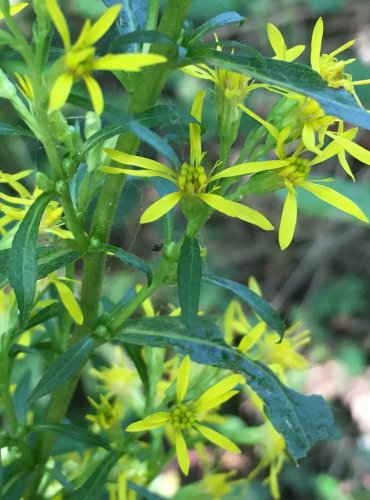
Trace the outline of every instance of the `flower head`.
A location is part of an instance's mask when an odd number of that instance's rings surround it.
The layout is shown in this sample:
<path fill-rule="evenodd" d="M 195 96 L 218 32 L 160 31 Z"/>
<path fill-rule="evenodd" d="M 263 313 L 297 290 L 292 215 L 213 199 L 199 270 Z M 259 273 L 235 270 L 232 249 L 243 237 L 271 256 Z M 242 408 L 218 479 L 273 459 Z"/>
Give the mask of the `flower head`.
<path fill-rule="evenodd" d="M 321 50 L 324 26 L 321 16 L 316 23 L 312 34 L 311 45 L 311 65 L 314 70 L 318 72 L 323 79 L 327 82 L 330 87 L 335 88 L 342 88 L 353 95 L 360 106 L 361 104 L 355 90 L 355 85 L 361 85 L 370 84 L 370 80 L 365 80 L 353 82 L 351 74 L 345 73 L 345 67 L 355 61 L 355 58 L 344 60 L 338 60 L 336 56 L 352 46 L 356 42 L 353 40 L 347 42 L 329 54 L 321 54 Z"/>
<path fill-rule="evenodd" d="M 122 410 L 121 406 L 117 401 L 113 404 L 103 395 L 99 395 L 100 402 L 97 402 L 88 396 L 88 399 L 90 403 L 96 411 L 95 415 L 91 414 L 86 415 L 86 419 L 96 424 L 100 428 L 98 429 L 108 430 L 115 426 L 119 425 L 122 415 Z"/>
<path fill-rule="evenodd" d="M 190 466 L 186 443 L 184 436 L 188 431 L 196 431 L 204 437 L 218 446 L 235 453 L 240 453 L 239 448 L 226 437 L 211 428 L 200 423 L 204 420 L 207 420 L 207 413 L 235 395 L 239 391 L 232 389 L 238 384 L 244 382 L 244 378 L 240 375 L 234 374 L 227 377 L 218 382 L 207 390 L 196 400 L 186 400 L 185 396 L 189 385 L 191 361 L 189 355 L 185 356 L 180 365 L 176 385 L 176 404 L 168 411 L 164 411 L 155 413 L 139 421 L 130 424 L 126 429 L 127 432 L 141 432 L 157 428 L 165 425 L 170 426 L 174 433 L 176 450 L 178 461 L 182 472 L 187 476 Z"/>
<path fill-rule="evenodd" d="M 60 109 L 68 99 L 74 81 L 82 79 L 85 83 L 96 113 L 101 114 L 104 107 L 103 95 L 100 86 L 92 75 L 93 71 L 102 70 L 114 71 L 118 70 L 136 72 L 146 66 L 165 62 L 166 58 L 160 55 L 152 54 L 107 54 L 102 57 L 96 57 L 96 51 L 94 45 L 109 29 L 115 21 L 121 9 L 121 3 L 110 8 L 92 25 L 90 20 L 86 20 L 79 37 L 76 42 L 72 44 L 66 19 L 59 7 L 57 0 L 46 0 L 46 6 L 50 16 L 63 42 L 65 54 L 62 58 L 59 74 L 53 83 L 50 96 L 49 110 L 54 111 Z"/>
<path fill-rule="evenodd" d="M 315 180 L 308 180 L 311 168 L 325 161 L 335 155 L 339 153 L 342 166 L 352 175 L 351 171 L 345 159 L 344 149 L 355 157 L 370 163 L 370 153 L 360 146 L 352 142 L 354 129 L 344 132 L 335 133 L 331 132 L 325 132 L 334 141 L 321 150 L 315 148 L 316 156 L 310 160 L 306 158 L 302 158 L 301 154 L 307 150 L 306 145 L 308 139 L 301 140 L 293 153 L 289 154 L 286 149 L 285 143 L 289 140 L 291 131 L 289 126 L 279 131 L 273 124 L 267 122 L 244 106 L 239 105 L 243 110 L 264 125 L 276 141 L 276 153 L 279 159 L 288 161 L 287 165 L 283 167 L 275 167 L 265 168 L 262 162 L 259 171 L 276 170 L 272 175 L 276 175 L 276 184 L 288 190 L 284 205 L 279 230 L 279 242 L 282 250 L 287 248 L 290 244 L 294 234 L 297 218 L 297 209 L 296 188 L 302 188 L 329 204 L 351 215 L 364 222 L 369 222 L 367 217 L 357 205 L 348 198 L 332 189 L 319 183 L 333 179 Z"/>
<path fill-rule="evenodd" d="M 228 215 L 256 225 L 265 230 L 273 229 L 271 223 L 260 213 L 242 204 L 230 200 L 223 196 L 216 194 L 219 187 L 218 181 L 226 178 L 243 176 L 252 173 L 257 170 L 263 165 L 265 169 L 281 167 L 288 164 L 285 160 L 275 160 L 241 164 L 232 166 L 214 174 L 212 172 L 208 173 L 202 163 L 206 153 L 202 152 L 201 141 L 201 129 L 199 123 L 193 123 L 189 125 L 190 145 L 190 161 L 182 165 L 181 169 L 177 172 L 154 160 L 128 154 L 114 150 L 106 149 L 107 154 L 115 161 L 124 164 L 139 167 L 139 170 L 106 166 L 101 167 L 102 171 L 112 174 L 127 174 L 139 177 L 161 177 L 167 179 L 176 186 L 177 191 L 171 193 L 158 200 L 145 211 L 141 218 L 141 223 L 147 223 L 155 221 L 171 210 L 181 200 L 185 203 L 191 200 L 197 199 L 213 209 Z M 195 97 L 192 108 L 192 115 L 201 122 L 204 94 L 201 90 Z M 214 168 L 219 167 L 218 162 Z"/>

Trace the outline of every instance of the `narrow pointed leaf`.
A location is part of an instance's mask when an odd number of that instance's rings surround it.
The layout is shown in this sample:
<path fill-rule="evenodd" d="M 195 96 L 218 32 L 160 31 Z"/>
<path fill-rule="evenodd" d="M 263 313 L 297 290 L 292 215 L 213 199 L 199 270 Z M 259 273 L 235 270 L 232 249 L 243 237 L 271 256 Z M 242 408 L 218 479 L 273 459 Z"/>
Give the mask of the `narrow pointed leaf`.
<path fill-rule="evenodd" d="M 48 431 L 64 436 L 68 437 L 72 439 L 91 446 L 96 446 L 104 448 L 110 451 L 110 444 L 108 440 L 104 437 L 98 434 L 93 433 L 82 427 L 74 424 L 62 424 L 37 424 L 32 428 L 32 432 L 43 432 Z"/>
<path fill-rule="evenodd" d="M 123 263 L 146 274 L 148 286 L 150 286 L 152 282 L 153 278 L 153 274 L 152 270 L 148 264 L 143 260 L 133 254 L 115 246 L 107 244 L 103 244 L 99 250 L 106 251 L 104 252 L 110 253 L 117 257 Z"/>
<path fill-rule="evenodd" d="M 31 316 L 24 329 L 25 331 L 45 323 L 49 320 L 59 315 L 64 309 L 60 303 L 53 303 L 38 312 L 32 316 Z"/>
<path fill-rule="evenodd" d="M 278 314 L 263 297 L 260 296 L 247 287 L 241 284 L 228 279 L 212 275 L 203 275 L 203 281 L 223 288 L 232 292 L 240 299 L 251 307 L 257 314 L 263 320 L 274 330 L 280 335 L 280 339 L 282 340 L 284 335 L 285 327 L 284 323 Z"/>
<path fill-rule="evenodd" d="M 179 297 L 183 319 L 186 325 L 190 328 L 197 316 L 200 296 L 200 292 L 202 273 L 202 263 L 199 244 L 197 240 L 186 237 L 182 245 L 177 268 L 178 288 Z"/>
<path fill-rule="evenodd" d="M 87 358 L 95 343 L 94 339 L 90 337 L 85 337 L 57 358 L 51 366 L 46 371 L 29 398 L 29 404 L 40 398 L 54 391 L 63 385 L 76 374 L 81 366 Z"/>
<path fill-rule="evenodd" d="M 239 23 L 240 25 L 245 22 L 245 17 L 243 17 L 235 11 L 228 12 L 222 13 L 208 20 L 195 30 L 194 34 L 191 39 L 190 43 L 193 44 L 199 40 L 207 33 L 225 25 L 233 23 Z"/>
<path fill-rule="evenodd" d="M 308 96 L 316 100 L 328 115 L 333 115 L 366 129 L 370 129 L 370 114 L 359 106 L 352 95 L 343 89 L 336 89 L 330 88 L 317 72 L 310 68 L 301 64 L 267 58 L 256 52 L 252 56 L 226 53 L 204 46 L 199 51 L 199 61 L 241 73 L 265 83 L 282 87 Z M 197 55 L 195 50 L 194 58 Z"/>
<path fill-rule="evenodd" d="M 15 126 L 5 123 L 0 123 L 0 136 L 5 136 L 9 135 L 14 136 L 25 136 L 35 138 L 34 134 L 30 131 L 19 126 Z"/>
<path fill-rule="evenodd" d="M 277 431 L 282 434 L 287 446 L 287 451 L 294 460 L 304 457 L 312 446 L 318 441 L 324 439 L 338 439 L 339 435 L 329 408 L 321 396 L 314 395 L 308 396 L 302 395 L 290 388 L 286 387 L 268 367 L 247 357 L 237 350 L 229 346 L 223 341 L 221 333 L 212 320 L 206 317 L 198 317 L 191 332 L 178 317 L 155 317 L 136 320 L 129 320 L 116 336 L 115 340 L 124 344 L 131 343 L 156 347 L 169 347 L 174 348 L 182 355 L 189 354 L 192 360 L 198 363 L 215 366 L 236 371 L 246 377 L 246 381 L 262 400 L 264 404 L 264 412 Z"/>
<path fill-rule="evenodd" d="M 17 300 L 19 312 L 19 323 L 22 328 L 25 325 L 28 319 L 32 309 L 36 290 L 37 274 L 37 249 L 38 231 L 42 216 L 46 207 L 53 197 L 50 193 L 45 193 L 38 197 L 30 208 L 20 225 L 17 232 L 14 237 L 12 246 L 9 257 L 9 281 L 14 290 Z"/>

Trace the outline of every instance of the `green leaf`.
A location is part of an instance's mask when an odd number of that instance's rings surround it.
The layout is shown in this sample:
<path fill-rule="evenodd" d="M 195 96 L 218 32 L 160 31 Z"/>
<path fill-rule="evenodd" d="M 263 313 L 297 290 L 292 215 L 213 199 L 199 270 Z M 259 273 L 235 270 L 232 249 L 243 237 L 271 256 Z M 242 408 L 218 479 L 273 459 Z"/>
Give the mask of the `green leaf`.
<path fill-rule="evenodd" d="M 109 244 L 104 244 L 98 249 L 105 252 L 110 253 L 117 257 L 123 263 L 146 274 L 148 287 L 151 285 L 153 278 L 153 273 L 149 265 L 144 261 L 138 257 L 122 249 Z"/>
<path fill-rule="evenodd" d="M 123 131 L 129 131 L 151 146 L 154 149 L 164 155 L 175 165 L 180 165 L 180 161 L 175 152 L 167 141 L 135 119 L 135 118 L 119 109 L 109 105 L 105 104 L 102 118 L 113 124 L 121 126 Z M 68 101 L 73 104 L 88 110 L 92 109 L 90 100 L 85 97 L 71 93 L 69 96 Z M 81 151 L 86 153 L 87 149 L 85 145 Z M 91 137 L 88 148 L 91 149 L 92 139 Z"/>
<path fill-rule="evenodd" d="M 37 249 L 37 280 L 45 277 L 51 273 L 77 260 L 83 256 L 84 252 L 78 248 L 73 240 L 62 240 L 53 244 L 45 246 L 39 246 Z M 10 248 L 0 252 L 0 286 L 4 286 L 8 280 L 10 252 Z"/>
<path fill-rule="evenodd" d="M 93 348 L 95 344 L 95 340 L 91 337 L 86 337 L 82 339 L 56 359 L 44 374 L 31 394 L 28 400 L 31 403 L 44 396 L 54 391 L 63 385 L 76 374 L 81 366 L 86 360 L 90 352 Z"/>
<path fill-rule="evenodd" d="M 227 54 L 223 52 L 203 47 L 198 54 L 204 53 L 200 56 L 199 61 L 241 73 L 266 83 L 283 87 L 308 96 L 318 101 L 328 115 L 334 115 L 348 122 L 366 129 L 370 129 L 370 113 L 359 107 L 352 95 L 343 89 L 334 89 L 329 87 L 317 72 L 306 66 L 297 63 L 281 61 L 258 55 L 248 56 L 232 54 Z"/>
<path fill-rule="evenodd" d="M 171 45 L 177 49 L 177 45 L 174 40 L 164 34 L 154 30 L 137 30 L 130 33 L 124 34 L 120 36 L 113 41 L 110 46 L 110 50 L 113 52 L 117 52 L 121 53 L 127 49 L 127 45 L 134 43 L 138 44 L 147 43 L 153 43 Z"/>
<path fill-rule="evenodd" d="M 142 348 L 138 346 L 131 344 L 127 344 L 129 345 L 125 345 L 125 350 L 127 354 L 130 358 L 132 362 L 133 362 L 142 382 L 145 395 L 149 395 L 150 386 L 150 382 L 146 363 L 142 352 Z"/>
<path fill-rule="evenodd" d="M 324 439 L 338 439 L 339 434 L 330 411 L 322 397 L 317 395 L 307 396 L 302 395 L 282 384 L 275 374 L 266 366 L 250 359 L 237 350 L 230 347 L 223 341 L 221 332 L 208 317 L 198 317 L 191 331 L 184 325 L 180 318 L 172 317 L 155 317 L 128 321 L 115 338 L 116 341 L 145 345 L 153 347 L 173 347 L 182 355 L 189 354 L 192 360 L 201 364 L 216 366 L 221 368 L 234 370 L 243 374 L 251 388 L 257 393 L 264 403 L 264 412 L 276 429 L 284 438 L 288 452 L 294 460 L 304 457 L 312 446 L 318 441 Z"/>
<path fill-rule="evenodd" d="M 232 11 L 228 12 L 222 13 L 208 20 L 203 24 L 195 30 L 193 35 L 191 38 L 190 43 L 193 44 L 199 40 L 207 33 L 214 30 L 227 24 L 236 23 L 240 23 L 240 25 L 245 22 L 245 17 L 243 17 L 236 12 Z"/>
<path fill-rule="evenodd" d="M 51 273 L 83 257 L 84 251 L 78 248 L 76 244 L 73 240 L 61 240 L 56 243 L 51 245 L 38 247 L 38 258 L 37 262 L 38 270 L 38 279 L 45 277 Z"/>
<path fill-rule="evenodd" d="M 17 232 L 14 237 L 9 258 L 9 281 L 14 290 L 17 300 L 19 312 L 19 323 L 21 328 L 26 324 L 32 309 L 36 290 L 37 274 L 37 249 L 38 231 L 42 216 L 46 207 L 53 197 L 50 193 L 44 193 L 37 198 L 30 208 L 20 225 Z"/>
<path fill-rule="evenodd" d="M 0 123 L 0 136 L 9 136 L 7 135 L 16 136 L 25 136 L 35 138 L 34 134 L 30 131 L 24 128 L 19 126 L 15 126 L 5 123 Z"/>
<path fill-rule="evenodd" d="M 254 292 L 247 287 L 241 284 L 228 279 L 212 275 L 203 275 L 203 281 L 220 287 L 228 290 L 232 292 L 240 298 L 244 302 L 250 306 L 270 327 L 280 335 L 280 339 L 282 340 L 284 335 L 285 329 L 284 323 L 278 314 L 269 304 L 265 299 Z"/>
<path fill-rule="evenodd" d="M 190 328 L 197 316 L 199 304 L 202 273 L 202 262 L 200 252 L 200 247 L 198 241 L 194 238 L 185 237 L 180 253 L 177 269 L 178 288 L 180 304 L 181 305 L 182 317 L 186 325 Z"/>
<path fill-rule="evenodd" d="M 0 251 L 0 287 L 4 286 L 8 280 L 8 265 L 9 261 L 10 249 L 7 249 Z"/>
<path fill-rule="evenodd" d="M 97 500 L 101 498 L 101 493 L 105 486 L 110 472 L 121 456 L 121 453 L 117 452 L 113 452 L 108 455 L 100 462 L 92 473 L 80 487 L 65 498 L 68 500 L 83 500 L 81 499 Z"/>
<path fill-rule="evenodd" d="M 21 425 L 26 425 L 27 421 L 27 416 L 29 409 L 27 403 L 27 398 L 29 394 L 30 390 L 30 385 L 32 373 L 30 369 L 28 369 L 17 383 L 13 398 L 16 412 L 18 420 Z"/>
<path fill-rule="evenodd" d="M 110 443 L 106 438 L 102 436 L 89 431 L 82 427 L 77 425 L 71 424 L 65 424 L 37 424 L 31 428 L 32 432 L 42 432 L 48 431 L 68 437 L 72 439 L 91 446 L 96 446 L 104 448 L 110 451 Z"/>
<path fill-rule="evenodd" d="M 53 303 L 44 308 L 32 316 L 31 316 L 29 320 L 24 328 L 24 331 L 31 329 L 40 324 L 44 324 L 49 320 L 59 315 L 64 310 L 63 306 L 59 303 Z"/>

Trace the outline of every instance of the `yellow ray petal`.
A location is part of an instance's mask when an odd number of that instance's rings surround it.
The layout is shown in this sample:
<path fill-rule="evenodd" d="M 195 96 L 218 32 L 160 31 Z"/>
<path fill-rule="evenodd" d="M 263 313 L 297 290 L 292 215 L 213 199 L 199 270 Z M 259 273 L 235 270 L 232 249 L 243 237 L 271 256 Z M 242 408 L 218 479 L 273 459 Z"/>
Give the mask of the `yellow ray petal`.
<path fill-rule="evenodd" d="M 112 167 L 113 166 L 103 166 L 98 168 L 103 172 L 113 174 L 124 174 L 139 177 L 159 177 L 164 178 L 173 182 L 173 178 L 167 175 L 157 171 L 145 170 L 146 169 L 138 170 L 128 169 Z"/>
<path fill-rule="evenodd" d="M 244 383 L 244 379 L 241 375 L 237 374 L 233 374 L 223 379 L 214 385 L 204 392 L 196 402 L 197 410 L 200 412 L 213 408 L 213 406 L 210 406 L 210 402 L 212 402 L 218 397 L 228 392 L 235 387 L 238 383 Z"/>
<path fill-rule="evenodd" d="M 235 395 L 239 393 L 239 391 L 237 390 L 232 390 L 221 394 L 210 400 L 206 403 L 201 404 L 201 408 L 197 408 L 197 409 L 200 413 L 204 413 L 211 409 L 215 408 L 227 401 Z"/>
<path fill-rule="evenodd" d="M 212 208 L 231 217 L 235 217 L 255 225 L 265 230 L 273 230 L 273 227 L 266 217 L 255 210 L 239 203 L 226 199 L 221 196 L 207 193 L 198 195 L 204 202 Z"/>
<path fill-rule="evenodd" d="M 242 451 L 234 443 L 225 436 L 214 430 L 206 426 L 201 425 L 196 423 L 195 427 L 204 437 L 213 443 L 222 448 L 234 453 L 239 453 Z"/>
<path fill-rule="evenodd" d="M 162 426 L 170 420 L 170 412 L 157 412 L 143 419 L 133 423 L 129 425 L 126 429 L 127 432 L 140 432 L 153 429 Z"/>
<path fill-rule="evenodd" d="M 179 192 L 175 192 L 167 195 L 161 198 L 149 207 L 143 214 L 140 220 L 140 223 L 143 224 L 152 222 L 158 219 L 171 210 L 179 201 L 183 194 Z"/>
<path fill-rule="evenodd" d="M 180 365 L 178 372 L 176 385 L 177 397 L 177 402 L 180 403 L 182 402 L 185 396 L 188 387 L 190 374 L 190 369 L 191 363 L 189 355 L 186 355 L 183 359 Z"/>
<path fill-rule="evenodd" d="M 315 71 L 319 72 L 320 68 L 320 62 L 321 48 L 323 36 L 323 21 L 321 16 L 317 21 L 313 30 L 311 42 L 311 53 L 310 58 L 311 66 Z"/>
<path fill-rule="evenodd" d="M 298 45 L 291 48 L 286 51 L 285 60 L 289 62 L 291 62 L 298 58 L 303 52 L 305 49 L 305 45 Z"/>
<path fill-rule="evenodd" d="M 253 112 L 248 108 L 241 104 L 238 104 L 239 109 L 240 108 L 246 113 L 264 126 L 277 141 L 279 137 L 279 132 L 277 128 Z"/>
<path fill-rule="evenodd" d="M 190 161 L 192 165 L 200 165 L 202 156 L 201 145 L 201 128 L 199 124 L 192 123 L 189 125 L 190 147 Z M 201 122 L 204 99 L 206 91 L 200 90 L 196 95 L 194 99 L 191 111 L 191 115 L 199 122 Z"/>
<path fill-rule="evenodd" d="M 182 433 L 180 430 L 176 431 L 175 439 L 176 451 L 178 461 L 180 468 L 184 475 L 188 475 L 189 470 L 190 466 L 190 463 L 188 455 L 186 443 Z"/>
<path fill-rule="evenodd" d="M 66 102 L 70 93 L 73 83 L 73 76 L 67 73 L 63 73 L 57 78 L 52 87 L 50 94 L 49 111 L 56 111 L 60 109 Z"/>
<path fill-rule="evenodd" d="M 50 16 L 58 32 L 62 39 L 65 48 L 68 49 L 70 46 L 70 35 L 66 19 L 60 8 L 57 0 L 45 0 L 47 9 Z"/>
<path fill-rule="evenodd" d="M 285 166 L 289 164 L 289 162 L 285 160 L 270 160 L 266 161 L 263 161 L 246 163 L 235 165 L 224 170 L 214 175 L 209 178 L 209 182 L 211 182 L 218 179 L 244 175 L 280 168 Z"/>
<path fill-rule="evenodd" d="M 59 295 L 63 304 L 70 315 L 75 322 L 80 325 L 83 324 L 83 314 L 79 305 L 73 293 L 69 287 L 65 284 L 56 279 L 52 281 L 57 289 Z"/>
<path fill-rule="evenodd" d="M 176 177 L 175 173 L 171 169 L 157 161 L 148 158 L 132 155 L 127 153 L 112 149 L 108 148 L 104 148 L 104 150 L 108 156 L 117 162 L 125 165 L 132 166 L 141 167 L 150 170 L 156 171 L 165 174 L 174 181 Z"/>
<path fill-rule="evenodd" d="M 104 99 L 102 91 L 97 81 L 90 75 L 85 75 L 83 79 L 85 83 L 93 105 L 94 110 L 97 115 L 101 115 L 104 109 Z"/>
<path fill-rule="evenodd" d="M 347 174 L 351 177 L 354 182 L 355 180 L 355 178 L 347 161 L 345 154 L 345 153 L 343 150 L 338 152 L 338 158 L 341 165 Z"/>
<path fill-rule="evenodd" d="M 130 71 L 140 71 L 144 67 L 163 63 L 168 60 L 163 56 L 155 54 L 140 54 L 130 53 L 128 54 L 108 54 L 94 61 L 93 66 L 94 70 L 108 70 L 113 71 L 117 70 Z"/>
<path fill-rule="evenodd" d="M 281 250 L 286 249 L 290 244 L 293 238 L 294 233 L 297 219 L 297 204 L 295 191 L 293 187 L 288 187 L 288 191 L 286 199 L 283 208 L 279 231 L 279 242 Z"/>
<path fill-rule="evenodd" d="M 281 60 L 285 60 L 286 51 L 287 47 L 285 43 L 284 38 L 282 34 L 278 28 L 274 25 L 268 22 L 267 26 L 267 30 L 268 38 L 277 58 Z"/>
<path fill-rule="evenodd" d="M 330 53 L 330 56 L 334 57 L 341 52 L 345 51 L 346 50 L 352 46 L 356 41 L 355 39 L 350 41 L 349 41 L 342 45 L 338 48 Z M 352 59 L 353 62 L 356 59 Z M 347 63 L 348 65 L 348 61 L 346 61 Z"/>
<path fill-rule="evenodd" d="M 314 183 L 310 182 L 305 182 L 301 187 L 305 189 L 324 201 L 329 204 L 334 206 L 340 210 L 345 212 L 351 215 L 364 222 L 369 222 L 368 218 L 363 212 L 353 201 L 331 188 Z"/>
<path fill-rule="evenodd" d="M 244 354 L 253 346 L 265 331 L 266 327 L 266 323 L 262 321 L 261 321 L 251 329 L 248 333 L 248 334 L 243 337 L 238 346 L 238 350 L 239 350 Z"/>
<path fill-rule="evenodd" d="M 370 165 L 370 151 L 369 151 L 357 144 L 339 135 L 336 135 L 332 133 L 327 133 L 328 137 L 329 136 L 337 142 L 350 154 L 355 158 L 367 165 Z"/>
<path fill-rule="evenodd" d="M 121 3 L 119 3 L 106 10 L 103 14 L 92 26 L 86 38 L 86 43 L 91 46 L 103 36 L 109 29 L 115 21 L 122 7 Z"/>
<path fill-rule="evenodd" d="M 312 125 L 308 122 L 306 121 L 303 128 L 302 133 L 302 140 L 304 145 L 308 150 L 313 152 L 319 155 L 321 153 L 320 149 L 317 148 L 315 144 L 315 134 Z"/>
<path fill-rule="evenodd" d="M 201 68 L 201 67 L 194 65 L 190 65 L 180 68 L 181 71 L 189 75 L 202 79 L 209 80 L 215 83 L 217 82 L 217 79 L 214 73 L 211 69 L 207 67 L 207 70 Z"/>

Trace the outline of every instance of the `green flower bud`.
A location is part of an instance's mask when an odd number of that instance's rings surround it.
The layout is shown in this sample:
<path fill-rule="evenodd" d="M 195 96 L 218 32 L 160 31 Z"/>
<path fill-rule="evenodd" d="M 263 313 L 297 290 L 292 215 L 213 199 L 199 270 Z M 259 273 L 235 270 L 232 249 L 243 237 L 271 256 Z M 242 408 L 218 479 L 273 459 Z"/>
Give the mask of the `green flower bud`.
<path fill-rule="evenodd" d="M 55 191 L 57 194 L 62 196 L 68 192 L 68 184 L 63 180 L 58 180 L 55 184 Z"/>
<path fill-rule="evenodd" d="M 55 184 L 52 179 L 50 179 L 47 175 L 42 172 L 37 172 L 36 175 L 36 181 L 37 185 L 42 191 L 47 192 L 54 191 L 55 189 Z"/>
<path fill-rule="evenodd" d="M 100 248 L 102 244 L 101 240 L 96 237 L 91 237 L 90 242 L 90 248 L 94 249 L 98 249 Z"/>

